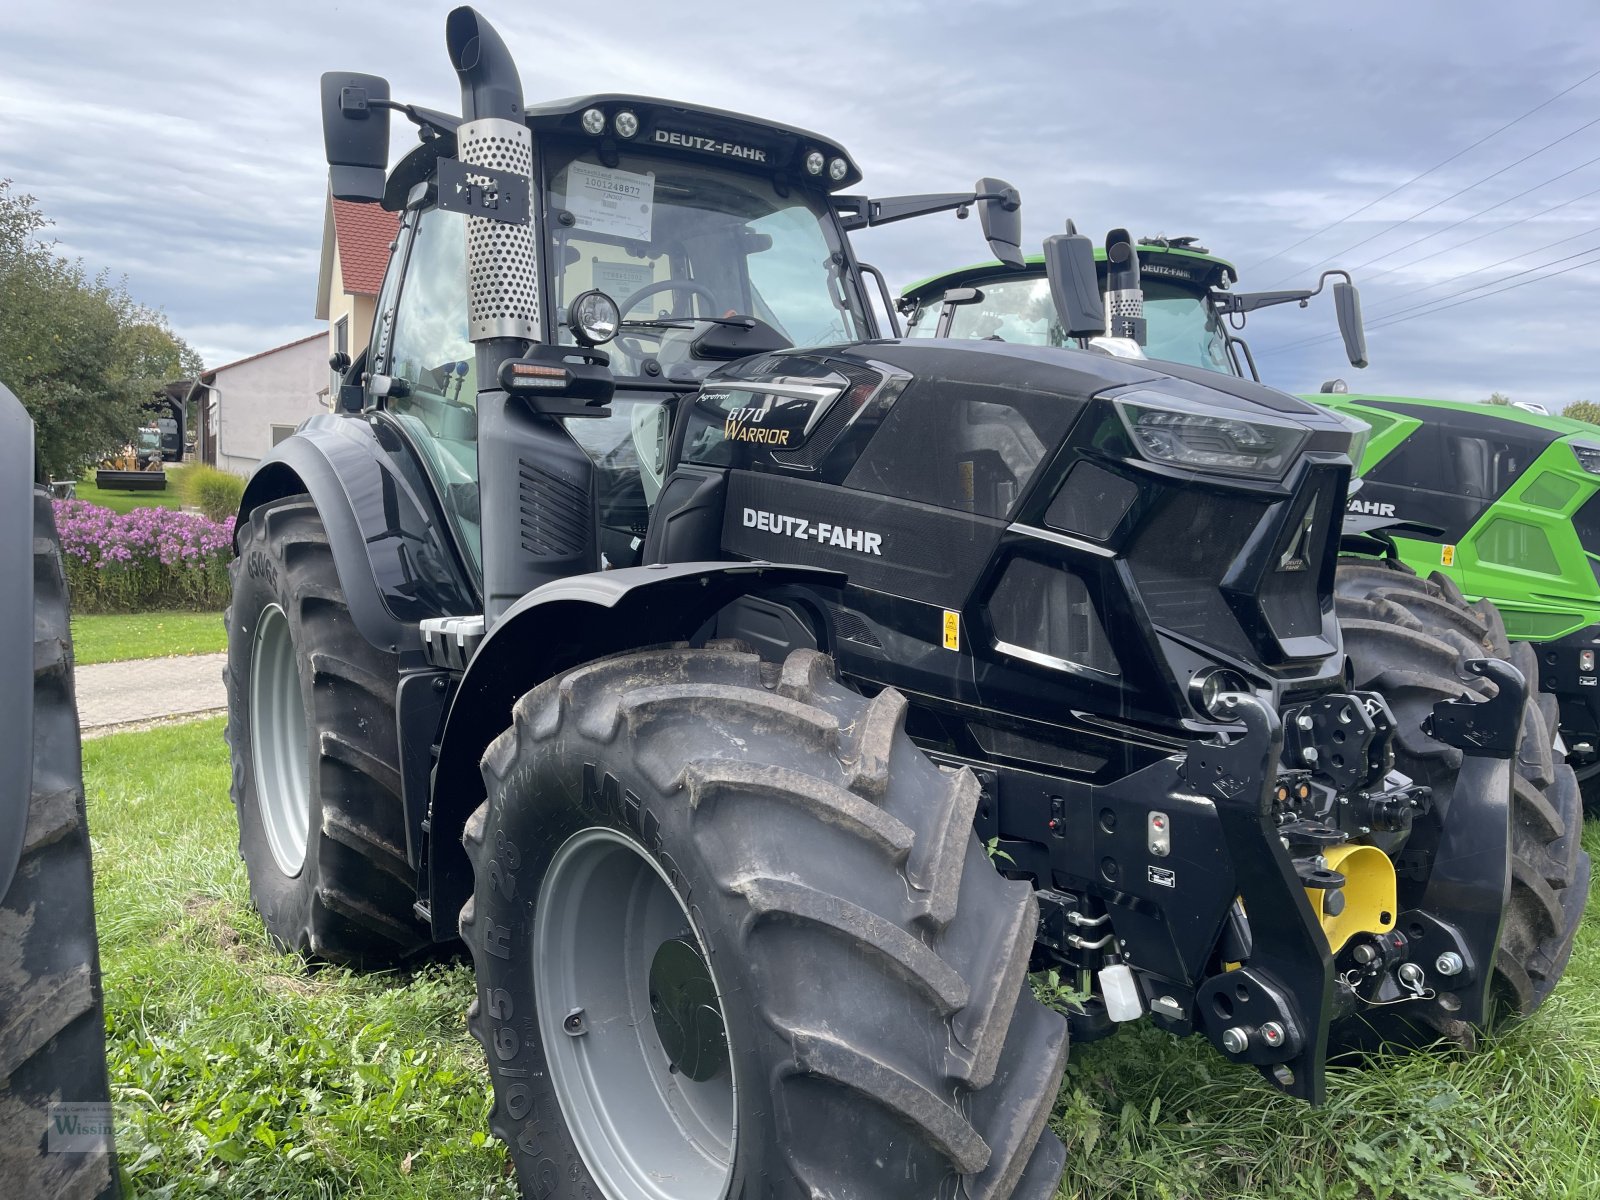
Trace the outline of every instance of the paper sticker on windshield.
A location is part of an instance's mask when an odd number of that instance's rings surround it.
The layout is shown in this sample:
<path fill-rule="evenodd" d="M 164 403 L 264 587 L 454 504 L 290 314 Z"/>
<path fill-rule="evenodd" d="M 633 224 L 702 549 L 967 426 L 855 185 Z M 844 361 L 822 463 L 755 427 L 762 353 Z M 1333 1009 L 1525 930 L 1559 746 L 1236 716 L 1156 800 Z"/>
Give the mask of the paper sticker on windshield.
<path fill-rule="evenodd" d="M 567 168 L 566 208 L 574 216 L 577 229 L 637 240 L 650 240 L 652 230 L 654 173 L 642 174 L 573 160 Z"/>
<path fill-rule="evenodd" d="M 618 301 L 625 299 L 654 281 L 654 272 L 649 265 L 630 263 L 616 263 L 595 259 L 592 263 L 592 285 Z"/>

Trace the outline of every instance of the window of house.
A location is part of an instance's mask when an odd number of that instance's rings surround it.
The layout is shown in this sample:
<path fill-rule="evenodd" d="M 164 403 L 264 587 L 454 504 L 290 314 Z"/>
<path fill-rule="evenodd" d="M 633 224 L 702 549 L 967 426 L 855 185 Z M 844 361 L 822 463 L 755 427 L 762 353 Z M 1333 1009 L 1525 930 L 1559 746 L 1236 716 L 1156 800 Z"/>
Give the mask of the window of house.
<path fill-rule="evenodd" d="M 273 423 L 271 427 L 271 444 L 275 447 L 293 434 L 298 426 L 291 424 L 283 424 Z"/>

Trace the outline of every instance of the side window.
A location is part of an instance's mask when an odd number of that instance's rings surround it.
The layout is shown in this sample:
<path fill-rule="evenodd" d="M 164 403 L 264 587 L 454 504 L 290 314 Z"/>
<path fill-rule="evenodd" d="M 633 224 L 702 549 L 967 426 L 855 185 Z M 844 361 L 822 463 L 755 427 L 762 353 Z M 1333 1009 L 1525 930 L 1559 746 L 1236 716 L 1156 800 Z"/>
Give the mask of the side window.
<path fill-rule="evenodd" d="M 396 311 L 388 360 L 389 374 L 406 382 L 419 414 L 436 415 L 441 408 L 429 400 L 476 408 L 476 388 L 473 347 L 468 338 L 468 306 L 463 215 L 434 209 L 422 213 L 413 240 Z"/>
<path fill-rule="evenodd" d="M 475 351 L 468 337 L 468 308 L 464 216 L 432 209 L 422 212 L 416 226 L 392 322 L 385 359 L 385 372 L 395 381 L 383 405 L 422 448 L 458 534 L 472 561 L 481 569 L 481 532 L 478 487 Z"/>

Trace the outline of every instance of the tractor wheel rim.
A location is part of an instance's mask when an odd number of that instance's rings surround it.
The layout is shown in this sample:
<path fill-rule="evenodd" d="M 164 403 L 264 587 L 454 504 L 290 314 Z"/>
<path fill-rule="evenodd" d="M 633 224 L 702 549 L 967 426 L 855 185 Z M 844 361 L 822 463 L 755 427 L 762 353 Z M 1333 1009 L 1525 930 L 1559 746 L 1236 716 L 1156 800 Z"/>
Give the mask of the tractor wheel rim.
<path fill-rule="evenodd" d="M 609 829 L 591 828 L 575 834 L 557 850 L 539 890 L 531 962 L 541 1041 L 555 1095 L 581 1156 L 607 1200 L 721 1200 L 730 1188 L 737 1132 L 736 1089 L 720 999 L 703 942 L 682 899 L 657 863 L 633 840 Z"/>
<path fill-rule="evenodd" d="M 253 643 L 250 680 L 250 736 L 257 803 L 270 851 L 280 870 L 288 877 L 298 876 L 305 862 L 310 820 L 310 779 L 306 718 L 290 625 L 281 607 L 272 603 L 260 613 Z"/>

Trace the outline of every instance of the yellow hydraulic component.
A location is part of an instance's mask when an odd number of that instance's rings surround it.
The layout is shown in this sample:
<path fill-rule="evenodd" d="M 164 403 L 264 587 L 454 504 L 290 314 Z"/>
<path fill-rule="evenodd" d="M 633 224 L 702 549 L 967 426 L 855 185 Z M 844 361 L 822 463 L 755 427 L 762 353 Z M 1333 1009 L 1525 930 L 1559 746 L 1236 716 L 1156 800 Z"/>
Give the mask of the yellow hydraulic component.
<path fill-rule="evenodd" d="M 1397 886 L 1393 863 L 1383 851 L 1374 846 L 1345 843 L 1327 848 L 1324 853 L 1328 868 L 1345 876 L 1346 884 L 1338 890 L 1306 889 L 1332 951 L 1337 953 L 1353 935 L 1360 932 L 1381 933 L 1393 929 L 1397 907 Z"/>

